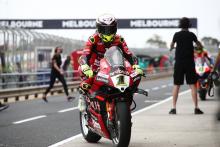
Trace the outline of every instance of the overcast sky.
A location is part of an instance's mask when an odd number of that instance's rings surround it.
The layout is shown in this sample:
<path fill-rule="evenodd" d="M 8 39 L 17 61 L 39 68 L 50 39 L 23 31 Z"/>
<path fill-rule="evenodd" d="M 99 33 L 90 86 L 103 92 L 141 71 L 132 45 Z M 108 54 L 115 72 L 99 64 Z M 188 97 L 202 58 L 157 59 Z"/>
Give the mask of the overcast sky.
<path fill-rule="evenodd" d="M 220 0 L 134 0 L 110 0 L 106 1 L 102 0 L 0 0 L 0 19 L 63 19 L 86 18 L 95 18 L 101 14 L 105 13 L 109 13 L 113 14 L 117 18 L 180 18 L 184 16 L 189 17 L 194 17 L 198 19 L 198 38 L 200 39 L 205 36 L 209 36 L 214 37 L 220 40 Z M 153 36 L 153 34 L 158 34 L 169 44 L 172 39 L 173 34 L 179 29 L 140 29 L 134 30 L 118 30 L 118 34 L 122 35 L 126 39 L 127 43 L 130 47 L 143 47 L 147 39 Z M 43 32 L 54 34 L 75 39 L 80 39 L 87 40 L 88 36 L 92 34 L 95 30 L 43 30 Z M 192 29 L 192 31 L 196 33 L 196 29 Z"/>

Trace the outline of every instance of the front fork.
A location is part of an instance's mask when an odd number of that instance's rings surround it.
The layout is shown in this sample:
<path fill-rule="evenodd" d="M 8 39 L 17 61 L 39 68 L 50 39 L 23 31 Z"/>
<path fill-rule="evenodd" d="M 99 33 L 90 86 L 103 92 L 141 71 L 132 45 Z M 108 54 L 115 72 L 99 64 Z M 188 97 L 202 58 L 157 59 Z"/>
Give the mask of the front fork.
<path fill-rule="evenodd" d="M 116 136 L 117 138 L 118 133 L 117 135 L 118 131 L 116 125 L 117 125 L 116 122 L 117 124 L 116 119 L 117 121 L 116 104 L 117 102 L 114 98 L 111 102 L 107 101 L 106 102 L 106 107 L 107 117 L 106 124 L 111 136 L 111 139 L 115 138 Z M 130 109 L 130 105 L 129 101 L 125 101 L 124 98 L 121 98 L 120 101 L 127 103 L 127 104 Z"/>
<path fill-rule="evenodd" d="M 109 131 L 111 138 L 112 139 L 116 137 L 117 136 L 115 132 L 116 132 L 115 130 L 115 126 L 114 122 L 115 118 L 114 113 L 115 115 L 115 102 L 114 100 L 110 101 L 112 102 L 106 101 L 106 110 L 107 114 L 106 125 Z"/>
<path fill-rule="evenodd" d="M 106 110 L 108 118 L 109 121 L 113 121 L 114 118 L 113 113 L 114 115 L 115 102 L 113 99 L 112 102 L 110 102 L 106 101 Z"/>
<path fill-rule="evenodd" d="M 113 120 L 114 122 L 115 117 L 115 113 L 116 109 L 115 111 L 116 104 L 116 100 L 113 99 L 111 102 L 107 101 L 106 102 L 106 110 L 108 118 L 108 120 L 112 122 Z M 123 102 L 127 103 L 128 107 L 130 107 L 130 105 L 128 101 L 123 100 L 123 97 L 121 101 L 125 101 Z"/>

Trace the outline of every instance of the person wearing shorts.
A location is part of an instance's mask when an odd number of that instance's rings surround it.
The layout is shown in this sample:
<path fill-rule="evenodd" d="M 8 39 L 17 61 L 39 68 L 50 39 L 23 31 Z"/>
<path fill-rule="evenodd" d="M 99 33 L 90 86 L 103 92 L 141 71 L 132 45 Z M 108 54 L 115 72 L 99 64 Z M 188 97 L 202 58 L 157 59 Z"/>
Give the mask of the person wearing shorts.
<path fill-rule="evenodd" d="M 194 102 L 195 109 L 194 110 L 194 114 L 203 114 L 203 113 L 199 108 L 198 106 L 197 89 L 196 87 L 197 77 L 195 69 L 194 54 L 194 49 L 193 42 L 195 42 L 198 48 L 203 48 L 201 44 L 197 39 L 196 35 L 188 30 L 191 26 L 190 21 L 188 18 L 184 17 L 180 20 L 179 26 L 181 29 L 181 31 L 175 33 L 173 37 L 173 39 L 170 46 L 170 50 L 174 49 L 174 45 L 176 44 L 175 57 L 174 73 L 173 77 L 174 77 L 173 98 L 173 107 L 170 111 L 169 114 L 176 114 L 176 105 L 178 97 L 180 86 L 184 84 L 184 79 L 185 79 L 191 90 L 193 102 Z"/>
<path fill-rule="evenodd" d="M 190 85 L 195 84 L 197 81 L 197 75 L 195 69 L 195 64 L 193 64 L 191 60 L 191 63 L 190 61 L 186 61 L 184 64 L 184 62 L 180 63 L 176 63 L 174 66 L 174 84 L 177 85 L 183 85 L 184 83 L 184 79 L 185 79 L 187 84 Z"/>

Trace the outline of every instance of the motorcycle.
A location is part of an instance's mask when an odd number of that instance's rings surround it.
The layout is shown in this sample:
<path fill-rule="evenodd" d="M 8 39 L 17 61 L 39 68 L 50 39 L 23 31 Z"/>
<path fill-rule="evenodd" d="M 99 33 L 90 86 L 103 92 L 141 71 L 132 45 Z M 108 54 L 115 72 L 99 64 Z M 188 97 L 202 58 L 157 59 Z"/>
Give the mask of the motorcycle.
<path fill-rule="evenodd" d="M 195 66 L 196 72 L 198 76 L 197 87 L 200 99 L 202 100 L 206 100 L 207 93 L 209 88 L 210 79 L 209 76 L 211 72 L 211 68 L 206 62 L 204 58 L 200 57 L 199 57 L 195 59 Z"/>
<path fill-rule="evenodd" d="M 132 124 L 131 119 L 131 111 L 136 108 L 136 104 L 133 98 L 134 93 L 142 94 L 146 96 L 148 95 L 147 91 L 142 90 L 137 88 L 139 84 L 141 79 L 141 75 L 137 74 L 133 69 L 128 61 L 123 57 L 123 53 L 119 47 L 114 46 L 111 47 L 105 52 L 104 57 L 100 61 L 100 68 L 95 77 L 91 88 L 87 93 L 83 95 L 85 99 L 86 103 L 86 110 L 80 113 L 80 121 L 81 131 L 84 138 L 87 142 L 96 143 L 103 137 L 112 140 L 115 147 L 128 147 L 130 141 L 131 133 L 131 128 Z M 131 108 L 133 101 L 135 107 Z"/>

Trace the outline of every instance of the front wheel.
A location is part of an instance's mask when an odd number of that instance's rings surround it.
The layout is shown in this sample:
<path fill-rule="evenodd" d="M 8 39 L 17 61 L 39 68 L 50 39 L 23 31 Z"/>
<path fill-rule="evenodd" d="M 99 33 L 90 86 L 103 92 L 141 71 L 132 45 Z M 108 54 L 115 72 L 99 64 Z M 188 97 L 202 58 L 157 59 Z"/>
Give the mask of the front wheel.
<path fill-rule="evenodd" d="M 86 112 L 80 112 L 80 121 L 81 131 L 83 136 L 85 140 L 91 143 L 97 143 L 101 138 L 102 137 L 97 134 L 91 131 L 88 127 L 88 123 L 86 117 L 88 117 Z"/>
<path fill-rule="evenodd" d="M 128 147 L 130 141 L 131 133 L 131 115 L 129 105 L 125 102 L 118 102 L 116 105 L 115 116 L 115 131 L 116 137 L 112 138 L 113 143 L 115 146 L 116 147 Z"/>

